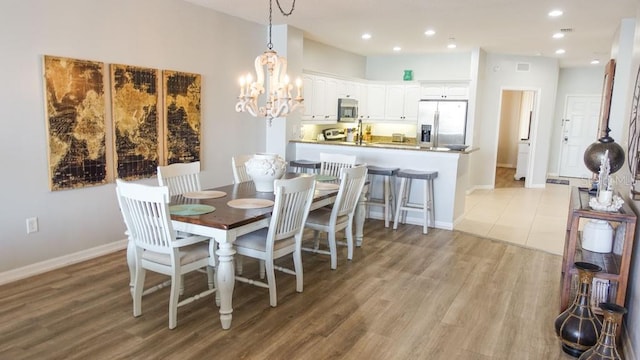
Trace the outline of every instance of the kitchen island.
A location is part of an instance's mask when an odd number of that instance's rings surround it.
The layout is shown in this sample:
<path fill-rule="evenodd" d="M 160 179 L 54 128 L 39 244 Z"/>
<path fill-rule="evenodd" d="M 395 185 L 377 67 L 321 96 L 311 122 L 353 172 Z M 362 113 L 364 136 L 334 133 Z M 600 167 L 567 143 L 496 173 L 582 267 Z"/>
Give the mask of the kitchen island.
<path fill-rule="evenodd" d="M 357 162 L 372 165 L 386 167 L 395 167 L 406 169 L 438 171 L 438 176 L 434 182 L 434 193 L 435 227 L 445 229 L 452 230 L 456 222 L 460 220 L 464 212 L 466 190 L 468 186 L 468 176 L 469 154 L 478 149 L 468 149 L 464 151 L 455 151 L 445 148 L 421 147 L 415 144 L 385 142 L 367 143 L 360 145 L 352 142 L 301 140 L 293 140 L 289 142 L 288 160 L 301 159 L 320 161 L 320 153 L 331 153 L 353 155 L 357 156 Z M 420 202 L 422 195 L 421 187 L 415 186 L 412 192 L 410 202 Z M 423 224 L 417 213 L 408 212 L 406 222 L 413 224 Z M 381 179 L 375 179 L 370 188 L 374 189 L 373 196 L 380 197 L 381 186 L 377 182 Z M 371 212 L 371 218 L 383 219 L 382 212 L 376 207 Z"/>

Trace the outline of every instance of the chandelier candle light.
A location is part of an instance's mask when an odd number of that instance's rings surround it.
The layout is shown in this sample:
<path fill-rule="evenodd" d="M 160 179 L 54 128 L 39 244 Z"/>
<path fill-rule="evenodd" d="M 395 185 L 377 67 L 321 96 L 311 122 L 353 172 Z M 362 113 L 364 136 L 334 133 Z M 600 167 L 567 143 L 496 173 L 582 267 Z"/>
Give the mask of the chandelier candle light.
<path fill-rule="evenodd" d="M 268 50 L 255 58 L 256 82 L 250 73 L 240 78 L 240 93 L 236 107 L 237 112 L 247 112 L 256 117 L 266 117 L 270 126 L 273 118 L 280 117 L 285 117 L 303 103 L 301 78 L 297 78 L 295 84 L 297 92 L 294 99 L 291 94 L 293 87 L 286 72 L 287 68 L 287 61 L 285 57 L 279 56 L 273 48 L 272 39 L 272 6 L 273 0 L 269 0 Z M 283 11 L 278 0 L 275 0 L 282 15 L 287 16 L 291 15 L 295 7 L 295 0 L 294 0 L 290 12 Z M 263 106 L 258 105 L 259 99 L 262 94 L 266 94 L 266 99 Z M 264 69 L 265 65 L 268 73 L 268 88 L 265 90 L 265 76 Z"/>

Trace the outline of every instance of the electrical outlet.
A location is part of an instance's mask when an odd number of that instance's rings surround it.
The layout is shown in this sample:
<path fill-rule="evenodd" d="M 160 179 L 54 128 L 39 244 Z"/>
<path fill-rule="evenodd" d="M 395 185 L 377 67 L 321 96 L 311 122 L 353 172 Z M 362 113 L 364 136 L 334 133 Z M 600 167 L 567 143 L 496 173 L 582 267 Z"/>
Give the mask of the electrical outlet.
<path fill-rule="evenodd" d="M 33 218 L 28 218 L 26 219 L 27 229 L 27 234 L 33 233 L 39 231 L 38 226 L 38 218 L 36 217 L 31 217 Z"/>

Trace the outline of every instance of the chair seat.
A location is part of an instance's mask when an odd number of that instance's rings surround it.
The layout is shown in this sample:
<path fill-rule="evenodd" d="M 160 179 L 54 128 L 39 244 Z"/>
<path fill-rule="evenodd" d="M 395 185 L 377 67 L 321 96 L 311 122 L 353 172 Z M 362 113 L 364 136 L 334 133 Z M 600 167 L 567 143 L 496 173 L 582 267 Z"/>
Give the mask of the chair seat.
<path fill-rule="evenodd" d="M 329 226 L 332 210 L 333 209 L 320 208 L 309 213 L 306 223 L 306 226 L 312 228 L 315 226 L 322 226 L 326 227 Z M 344 223 L 348 221 L 349 217 L 348 215 L 344 215 L 336 217 L 336 224 Z"/>
<path fill-rule="evenodd" d="M 368 165 L 367 167 L 369 176 L 370 175 L 375 175 L 392 176 L 396 175 L 399 171 L 401 169 L 397 168 L 391 168 Z"/>
<path fill-rule="evenodd" d="M 266 251 L 266 239 L 268 231 L 268 228 L 264 228 L 238 237 L 234 244 L 238 247 L 241 247 L 261 251 Z M 280 240 L 274 242 L 274 251 L 293 245 L 295 242 L 295 238 L 291 236 L 291 238 Z"/>
<path fill-rule="evenodd" d="M 320 168 L 321 163 L 316 161 L 306 160 L 300 159 L 302 160 L 291 160 L 290 162 L 290 166 L 293 167 L 303 168 L 318 169 Z"/>
<path fill-rule="evenodd" d="M 438 171 L 422 171 L 407 169 L 403 169 L 398 172 L 396 176 L 401 177 L 415 179 L 432 180 L 438 177 Z"/>
<path fill-rule="evenodd" d="M 180 258 L 179 260 L 181 265 L 184 265 L 209 257 L 209 245 L 206 243 L 195 244 L 183 247 L 179 249 Z M 171 266 L 171 260 L 170 255 L 147 250 L 145 250 L 142 255 L 143 259 L 156 263 L 168 266 Z"/>

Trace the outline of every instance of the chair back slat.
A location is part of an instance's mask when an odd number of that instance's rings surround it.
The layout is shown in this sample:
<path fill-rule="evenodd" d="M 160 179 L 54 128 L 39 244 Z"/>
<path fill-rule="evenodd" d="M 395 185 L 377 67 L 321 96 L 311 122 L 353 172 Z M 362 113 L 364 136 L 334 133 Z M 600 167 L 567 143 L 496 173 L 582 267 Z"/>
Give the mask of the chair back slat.
<path fill-rule="evenodd" d="M 332 218 L 334 221 L 337 217 L 347 215 L 352 216 L 354 212 L 366 180 L 367 173 L 367 169 L 366 165 L 363 165 L 350 168 L 343 168 L 341 171 L 341 179 L 340 186 L 333 210 Z"/>
<path fill-rule="evenodd" d="M 200 191 L 201 187 L 199 175 L 200 173 L 200 161 L 187 163 L 176 163 L 165 166 L 158 166 L 158 181 L 160 186 L 167 186 L 169 189 L 169 195 L 171 196 L 183 194 L 189 192 Z"/>
<path fill-rule="evenodd" d="M 232 166 L 234 178 L 234 183 L 238 183 L 245 182 L 251 180 L 251 179 L 247 172 L 245 164 L 254 156 L 252 155 L 241 155 L 232 157 Z"/>
<path fill-rule="evenodd" d="M 331 154 L 325 153 L 320 153 L 320 159 L 321 163 L 320 170 L 319 174 L 332 176 L 339 177 L 341 169 L 346 168 L 350 168 L 355 166 L 356 160 L 356 155 Z"/>
<path fill-rule="evenodd" d="M 117 179 L 117 188 L 118 200 L 129 235 L 137 247 L 161 253 L 172 254 L 171 243 L 175 238 L 175 233 L 172 226 L 168 209 L 169 194 L 169 190 L 166 186 L 158 187 L 129 183 Z"/>
<path fill-rule="evenodd" d="M 275 201 L 269 228 L 269 233 L 267 237 L 267 246 L 270 246 L 269 241 L 276 241 L 302 235 L 304 224 L 308 215 L 310 206 L 313 200 L 313 196 L 315 188 L 315 176 L 301 177 L 292 179 L 276 180 L 274 185 L 275 187 Z"/>

